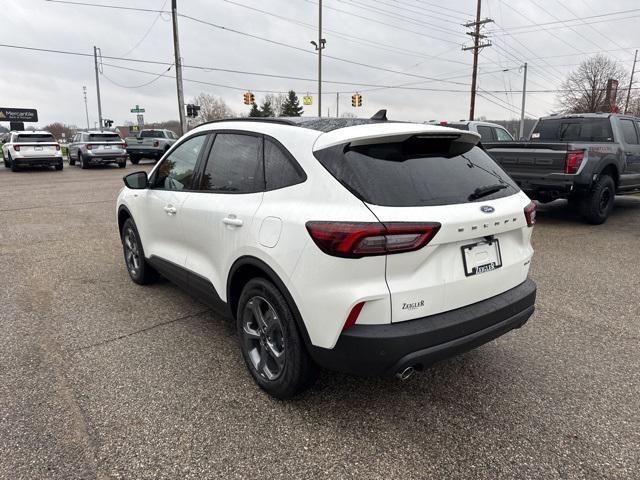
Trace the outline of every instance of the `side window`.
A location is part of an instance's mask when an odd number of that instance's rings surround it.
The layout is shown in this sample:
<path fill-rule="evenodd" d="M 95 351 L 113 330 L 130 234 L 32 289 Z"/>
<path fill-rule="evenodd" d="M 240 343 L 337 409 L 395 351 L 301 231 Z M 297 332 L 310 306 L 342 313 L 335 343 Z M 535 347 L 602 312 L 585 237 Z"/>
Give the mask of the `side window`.
<path fill-rule="evenodd" d="M 638 135 L 635 128 L 634 123 L 632 120 L 621 119 L 620 122 L 622 130 L 625 143 L 630 144 L 638 144 Z"/>
<path fill-rule="evenodd" d="M 205 191 L 239 193 L 252 193 L 264 190 L 264 181 L 262 155 L 262 138 L 257 136 L 228 133 L 221 133 L 216 135 L 213 146 L 210 152 L 203 175 L 201 189 Z"/>
<path fill-rule="evenodd" d="M 513 139 L 509 133 L 505 130 L 501 128 L 494 128 L 494 131 L 497 141 L 513 141 Z"/>
<path fill-rule="evenodd" d="M 199 135 L 185 141 L 172 152 L 161 164 L 155 173 L 152 183 L 152 188 L 171 190 L 177 190 L 190 189 L 193 175 L 198 157 L 206 139 L 206 135 Z"/>
<path fill-rule="evenodd" d="M 295 164 L 295 161 L 274 142 L 265 138 L 264 149 L 265 172 L 266 180 L 266 191 L 273 190 L 297 184 L 304 181 L 305 177 L 299 166 Z"/>
<path fill-rule="evenodd" d="M 494 140 L 492 132 L 492 128 L 487 126 L 478 126 L 477 128 L 478 132 L 481 136 L 481 141 L 484 142 L 490 142 Z"/>

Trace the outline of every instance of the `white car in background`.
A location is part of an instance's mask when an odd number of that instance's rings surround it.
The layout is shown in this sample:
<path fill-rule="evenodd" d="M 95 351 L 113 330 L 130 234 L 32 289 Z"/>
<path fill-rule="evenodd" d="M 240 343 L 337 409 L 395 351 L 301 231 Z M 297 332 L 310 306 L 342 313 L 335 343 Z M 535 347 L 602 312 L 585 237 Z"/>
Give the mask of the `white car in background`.
<path fill-rule="evenodd" d="M 15 172 L 24 167 L 49 167 L 54 166 L 56 170 L 63 170 L 63 159 L 60 145 L 52 134 L 46 131 L 13 131 L 8 134 L 7 141 L 2 143 L 2 151 L 4 159 L 4 166 Z"/>
<path fill-rule="evenodd" d="M 242 353 L 251 374 L 259 386 L 278 398 L 290 397 L 312 383 L 317 366 L 363 375 L 395 374 L 403 378 L 439 360 L 477 346 L 523 325 L 534 311 L 536 284 L 527 278 L 533 251 L 530 241 L 536 206 L 478 146 L 478 134 L 438 126 L 359 119 L 298 119 L 239 119 L 202 124 L 180 139 L 148 175 L 142 171 L 127 175 L 116 208 L 126 267 L 133 282 L 148 285 L 161 273 L 209 305 L 235 318 Z"/>
<path fill-rule="evenodd" d="M 508 142 L 513 142 L 514 140 L 513 136 L 502 126 L 494 123 L 479 121 L 471 121 L 461 120 L 459 121 L 443 121 L 439 122 L 439 125 L 477 133 L 481 136 L 481 142 L 485 143 L 490 142 L 499 142 L 503 141 Z"/>

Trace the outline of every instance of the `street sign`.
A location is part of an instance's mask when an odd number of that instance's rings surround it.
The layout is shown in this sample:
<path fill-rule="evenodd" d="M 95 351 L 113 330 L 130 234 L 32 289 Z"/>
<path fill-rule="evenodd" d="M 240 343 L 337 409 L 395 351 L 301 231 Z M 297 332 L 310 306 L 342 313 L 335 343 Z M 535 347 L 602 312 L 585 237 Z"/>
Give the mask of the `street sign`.
<path fill-rule="evenodd" d="M 131 113 L 145 113 L 145 109 L 144 108 L 140 108 L 139 105 L 137 105 L 129 111 L 131 111 Z"/>
<path fill-rule="evenodd" d="M 306 96 L 303 96 L 303 105 L 312 105 L 312 96 L 308 95 L 304 95 Z"/>
<path fill-rule="evenodd" d="M 138 126 L 143 126 L 144 124 L 144 116 L 142 114 L 138 114 L 137 117 L 137 122 Z"/>
<path fill-rule="evenodd" d="M 37 110 L 33 109 L 12 108 L 0 107 L 0 122 L 4 121 L 9 122 L 37 122 L 38 120 Z"/>
<path fill-rule="evenodd" d="M 140 131 L 140 127 L 137 125 L 133 125 L 129 127 L 131 133 L 132 132 L 138 132 Z"/>

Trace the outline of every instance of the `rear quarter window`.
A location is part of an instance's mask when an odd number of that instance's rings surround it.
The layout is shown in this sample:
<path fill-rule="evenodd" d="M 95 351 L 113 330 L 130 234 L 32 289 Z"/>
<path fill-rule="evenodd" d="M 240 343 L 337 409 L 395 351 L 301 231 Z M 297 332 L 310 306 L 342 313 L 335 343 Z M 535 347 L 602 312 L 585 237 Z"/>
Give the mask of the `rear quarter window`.
<path fill-rule="evenodd" d="M 543 119 L 539 121 L 532 132 L 530 141 L 562 142 L 614 142 L 612 127 L 609 118 L 587 117 L 570 117 L 568 118 L 557 118 Z"/>
<path fill-rule="evenodd" d="M 475 147 L 463 154 L 448 155 L 450 140 L 418 139 L 414 138 L 401 142 L 350 147 L 347 143 L 315 152 L 315 156 L 326 169 L 352 193 L 365 202 L 377 205 L 397 207 L 430 206 L 465 203 L 472 201 L 470 197 L 477 188 L 498 185 L 505 185 L 499 191 L 483 197 L 481 201 L 511 196 L 520 189 L 501 168 L 480 148 Z"/>

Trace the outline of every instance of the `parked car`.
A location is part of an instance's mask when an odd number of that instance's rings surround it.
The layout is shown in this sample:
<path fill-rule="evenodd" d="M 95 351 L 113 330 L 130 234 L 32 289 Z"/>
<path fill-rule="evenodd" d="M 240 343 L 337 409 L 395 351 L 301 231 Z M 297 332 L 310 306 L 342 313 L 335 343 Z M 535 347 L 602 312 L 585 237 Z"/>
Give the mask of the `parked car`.
<path fill-rule="evenodd" d="M 52 134 L 46 131 L 11 131 L 6 141 L 2 143 L 2 151 L 4 159 L 4 166 L 15 172 L 22 167 L 49 167 L 54 166 L 56 170 L 63 170 L 63 160 L 60 146 Z"/>
<path fill-rule="evenodd" d="M 156 161 L 160 159 L 179 138 L 173 131 L 165 129 L 146 129 L 141 131 L 137 137 L 127 137 L 128 146 L 127 151 L 133 164 L 138 164 L 141 158 L 149 158 Z"/>
<path fill-rule="evenodd" d="M 103 165 L 112 163 L 116 163 L 120 168 L 125 168 L 127 157 L 126 144 L 118 134 L 114 132 L 95 130 L 96 131 L 79 132 L 75 134 L 68 146 L 69 165 L 73 166 L 77 163 L 83 169 L 87 168 L 92 165 Z"/>
<path fill-rule="evenodd" d="M 317 366 L 362 375 L 396 374 L 402 378 L 439 360 L 482 344 L 524 324 L 533 312 L 537 286 L 527 278 L 533 252 L 530 241 L 536 206 L 477 145 L 478 134 L 437 126 L 356 119 L 242 119 L 214 122 L 200 126 L 181 138 L 149 175 L 142 171 L 127 175 L 116 208 L 126 267 L 133 282 L 147 285 L 163 274 L 217 310 L 235 318 L 242 356 L 258 386 L 280 399 L 292 396 L 312 383 Z"/>
<path fill-rule="evenodd" d="M 565 198 L 577 206 L 584 219 L 589 223 L 598 224 L 605 222 L 613 209 L 615 194 L 622 194 L 640 190 L 640 119 L 624 115 L 604 113 L 593 113 L 543 117 L 538 120 L 528 142 L 494 143 L 483 143 L 485 149 L 503 168 L 529 196 L 542 202 Z"/>
<path fill-rule="evenodd" d="M 515 141 L 510 133 L 502 126 L 494 123 L 479 121 L 469 121 L 461 120 L 456 122 L 440 121 L 440 125 L 467 131 L 471 131 L 480 134 L 482 143 L 489 142 Z"/>

